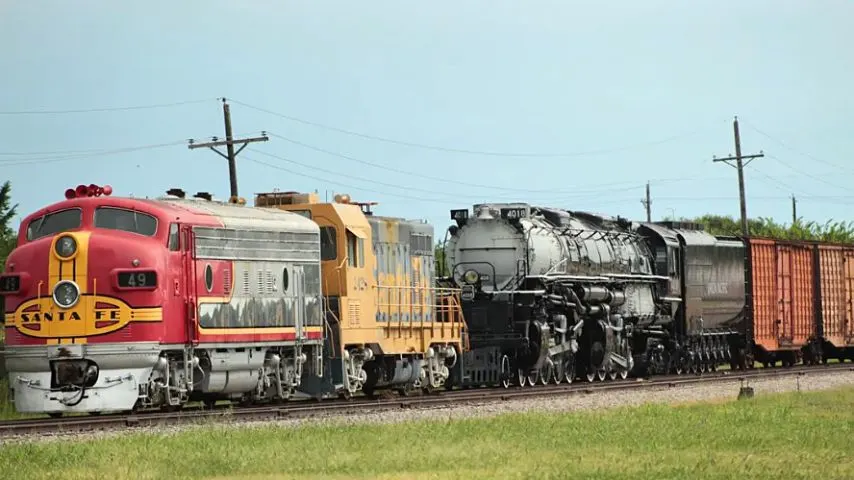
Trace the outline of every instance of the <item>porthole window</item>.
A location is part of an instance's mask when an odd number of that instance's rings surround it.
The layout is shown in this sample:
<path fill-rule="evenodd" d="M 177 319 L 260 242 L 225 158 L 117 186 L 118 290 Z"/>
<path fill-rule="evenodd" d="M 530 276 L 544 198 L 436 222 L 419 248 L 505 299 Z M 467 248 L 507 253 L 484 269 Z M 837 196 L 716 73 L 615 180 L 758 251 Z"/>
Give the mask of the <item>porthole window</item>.
<path fill-rule="evenodd" d="M 282 291 L 283 293 L 287 292 L 289 284 L 289 273 L 287 267 L 285 267 L 284 269 L 283 267 L 282 278 Z"/>
<path fill-rule="evenodd" d="M 207 264 L 205 268 L 205 285 L 208 292 L 211 292 L 213 288 L 213 273 L 211 265 Z"/>

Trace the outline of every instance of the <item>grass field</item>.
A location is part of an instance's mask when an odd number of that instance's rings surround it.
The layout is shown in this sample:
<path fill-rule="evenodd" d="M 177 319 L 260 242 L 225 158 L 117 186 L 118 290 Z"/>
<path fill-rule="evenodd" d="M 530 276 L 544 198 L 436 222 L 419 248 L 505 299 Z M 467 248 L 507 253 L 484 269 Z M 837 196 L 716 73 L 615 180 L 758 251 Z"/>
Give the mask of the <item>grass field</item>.
<path fill-rule="evenodd" d="M 6 478 L 380 478 L 658 478 L 800 478 L 809 479 L 854 478 L 854 388 L 817 393 L 792 393 L 710 405 L 652 406 L 563 415 L 523 414 L 458 422 L 418 422 L 388 425 L 318 426 L 295 428 L 224 429 L 214 428 L 169 436 L 137 435 L 91 441 L 68 441 L 37 445 L 6 445 L 0 448 L 0 470 Z"/>

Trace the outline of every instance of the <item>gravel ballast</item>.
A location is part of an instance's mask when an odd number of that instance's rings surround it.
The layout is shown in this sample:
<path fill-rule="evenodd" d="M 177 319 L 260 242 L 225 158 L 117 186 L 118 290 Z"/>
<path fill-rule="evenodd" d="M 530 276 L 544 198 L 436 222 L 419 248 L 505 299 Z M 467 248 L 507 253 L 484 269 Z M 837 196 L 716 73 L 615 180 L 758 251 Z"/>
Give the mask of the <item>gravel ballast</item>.
<path fill-rule="evenodd" d="M 364 412 L 333 413 L 315 417 L 260 421 L 231 421 L 223 419 L 207 425 L 182 424 L 171 426 L 138 427 L 130 429 L 68 434 L 32 435 L 0 439 L 0 444 L 37 441 L 41 442 L 62 439 L 90 440 L 136 433 L 161 434 L 174 434 L 198 429 L 247 428 L 272 425 L 285 428 L 303 425 L 342 425 L 364 423 L 384 423 L 425 420 L 447 420 L 491 417 L 502 414 L 526 412 L 549 412 L 554 413 L 651 404 L 683 404 L 697 402 L 711 402 L 737 399 L 742 382 L 737 379 L 702 384 L 666 386 L 599 392 L 595 391 L 534 398 L 499 400 L 486 400 L 482 403 L 447 406 Z M 800 376 L 794 374 L 747 381 L 743 385 L 753 387 L 755 396 L 794 391 L 814 391 L 854 385 L 854 371 L 841 371 L 816 373 Z"/>

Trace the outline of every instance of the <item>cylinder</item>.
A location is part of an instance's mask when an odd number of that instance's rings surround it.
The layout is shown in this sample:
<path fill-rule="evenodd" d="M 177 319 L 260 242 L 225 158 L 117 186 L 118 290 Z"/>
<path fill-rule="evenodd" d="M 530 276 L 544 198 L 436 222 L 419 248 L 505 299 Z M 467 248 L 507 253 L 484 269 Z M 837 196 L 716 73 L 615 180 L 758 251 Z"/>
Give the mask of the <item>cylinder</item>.
<path fill-rule="evenodd" d="M 578 289 L 579 295 L 586 303 L 598 303 L 607 300 L 610 296 L 610 291 L 606 287 L 598 286 L 584 286 Z"/>

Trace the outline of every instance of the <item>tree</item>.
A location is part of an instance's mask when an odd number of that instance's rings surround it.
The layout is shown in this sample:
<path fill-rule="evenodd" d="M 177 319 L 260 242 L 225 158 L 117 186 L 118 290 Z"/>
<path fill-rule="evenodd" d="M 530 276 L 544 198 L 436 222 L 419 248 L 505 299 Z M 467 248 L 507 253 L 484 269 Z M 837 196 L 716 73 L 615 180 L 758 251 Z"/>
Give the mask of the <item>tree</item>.
<path fill-rule="evenodd" d="M 854 222 L 849 222 L 828 220 L 824 225 L 810 220 L 806 222 L 799 218 L 793 224 L 783 224 L 777 223 L 771 218 L 762 217 L 748 220 L 749 235 L 784 240 L 821 241 L 825 242 L 854 244 Z M 741 234 L 741 226 L 737 220 L 729 216 L 707 214 L 693 219 L 682 218 L 678 221 L 688 221 L 702 225 L 705 230 L 712 234 L 737 236 Z M 673 220 L 672 217 L 665 220 Z"/>
<path fill-rule="evenodd" d="M 11 206 L 11 183 L 7 180 L 0 188 L 0 271 L 4 270 L 6 259 L 16 243 L 16 232 L 11 228 L 11 224 L 17 212 L 17 204 Z"/>

